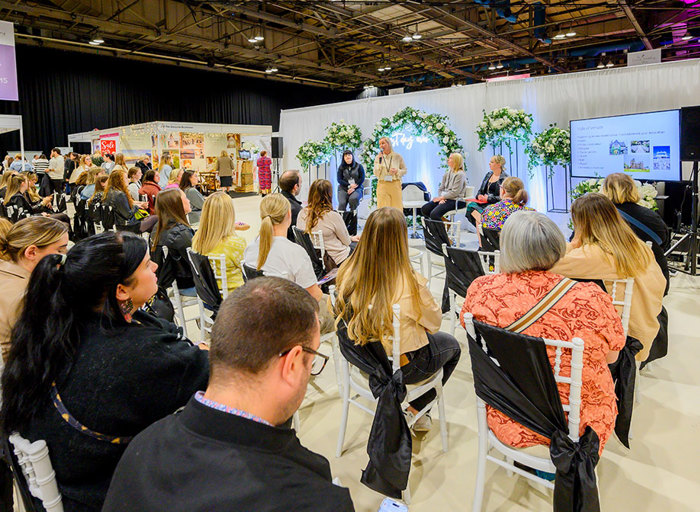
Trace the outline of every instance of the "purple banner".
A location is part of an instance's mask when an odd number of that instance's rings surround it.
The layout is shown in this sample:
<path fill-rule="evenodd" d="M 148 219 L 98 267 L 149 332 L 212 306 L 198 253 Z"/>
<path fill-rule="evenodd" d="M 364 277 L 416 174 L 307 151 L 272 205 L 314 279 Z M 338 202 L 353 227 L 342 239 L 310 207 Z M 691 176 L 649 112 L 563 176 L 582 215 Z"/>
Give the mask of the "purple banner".
<path fill-rule="evenodd" d="M 14 42 L 14 28 L 12 23 L 6 22 L 0 22 L 0 100 L 18 101 L 18 88 L 17 83 L 16 60 Z"/>

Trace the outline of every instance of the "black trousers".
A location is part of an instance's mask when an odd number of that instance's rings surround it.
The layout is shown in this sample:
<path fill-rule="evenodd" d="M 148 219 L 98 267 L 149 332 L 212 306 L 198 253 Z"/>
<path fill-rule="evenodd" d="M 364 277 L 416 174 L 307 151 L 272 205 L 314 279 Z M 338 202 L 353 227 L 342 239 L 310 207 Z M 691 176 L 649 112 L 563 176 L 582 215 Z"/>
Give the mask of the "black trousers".
<path fill-rule="evenodd" d="M 443 372 L 442 384 L 445 384 L 453 372 L 460 358 L 461 349 L 456 339 L 448 333 L 438 332 L 434 334 L 427 333 L 429 344 L 415 351 L 406 353 L 409 363 L 401 367 L 405 384 L 414 384 L 426 379 L 433 375 L 442 368 Z M 420 411 L 437 396 L 435 390 L 431 389 L 410 403 L 411 406 Z"/>
<path fill-rule="evenodd" d="M 421 213 L 425 218 L 429 218 L 432 220 L 441 220 L 444 215 L 448 212 L 456 209 L 456 201 L 451 199 L 446 199 L 445 203 L 441 204 L 436 202 L 430 201 L 421 207 Z"/>

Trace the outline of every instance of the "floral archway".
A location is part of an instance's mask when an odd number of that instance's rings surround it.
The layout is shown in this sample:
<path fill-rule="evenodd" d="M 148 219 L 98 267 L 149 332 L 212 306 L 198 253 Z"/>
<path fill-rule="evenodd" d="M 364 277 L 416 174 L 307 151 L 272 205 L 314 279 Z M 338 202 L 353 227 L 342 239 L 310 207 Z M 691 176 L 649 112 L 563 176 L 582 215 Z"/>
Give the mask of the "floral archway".
<path fill-rule="evenodd" d="M 297 159 L 300 163 L 303 169 L 307 169 L 310 165 L 320 165 L 330 162 L 332 156 L 347 149 L 354 150 L 360 147 L 362 142 L 362 135 L 359 127 L 340 120 L 340 122 L 334 122 L 326 128 L 326 135 L 322 141 L 308 141 L 301 145 L 297 154 Z"/>

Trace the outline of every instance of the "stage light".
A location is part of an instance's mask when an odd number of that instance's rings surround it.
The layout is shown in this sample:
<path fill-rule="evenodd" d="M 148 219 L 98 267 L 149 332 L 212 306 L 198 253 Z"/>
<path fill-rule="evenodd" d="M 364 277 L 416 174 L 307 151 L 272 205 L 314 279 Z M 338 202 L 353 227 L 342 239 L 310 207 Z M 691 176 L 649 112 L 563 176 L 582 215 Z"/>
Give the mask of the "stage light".
<path fill-rule="evenodd" d="M 422 37 L 423 36 L 419 33 L 417 32 L 412 35 L 412 39 L 416 40 L 420 40 Z"/>
<path fill-rule="evenodd" d="M 402 38 L 402 41 L 408 43 L 412 42 L 413 40 L 411 35 L 409 34 L 408 34 Z"/>
<path fill-rule="evenodd" d="M 381 67 L 377 69 L 379 70 L 377 71 L 381 72 L 385 71 L 385 68 L 383 67 Z"/>
<path fill-rule="evenodd" d="M 567 37 L 573 37 L 577 35 L 577 33 L 573 30 L 571 30 L 564 35 Z"/>
<path fill-rule="evenodd" d="M 503 64 L 499 61 L 496 66 L 497 69 L 502 69 L 504 67 Z"/>
<path fill-rule="evenodd" d="M 492 71 L 496 69 L 496 66 L 492 63 L 491 62 L 488 68 L 488 69 Z"/>

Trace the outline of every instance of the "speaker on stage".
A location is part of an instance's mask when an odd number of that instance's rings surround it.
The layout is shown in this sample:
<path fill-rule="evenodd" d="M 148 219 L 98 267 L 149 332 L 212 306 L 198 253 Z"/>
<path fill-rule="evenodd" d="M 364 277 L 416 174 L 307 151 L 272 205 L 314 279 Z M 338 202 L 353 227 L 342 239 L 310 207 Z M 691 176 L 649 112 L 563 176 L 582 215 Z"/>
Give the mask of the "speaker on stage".
<path fill-rule="evenodd" d="M 682 161 L 696 161 L 700 160 L 700 106 L 684 107 L 680 109 L 680 152 Z"/>
<path fill-rule="evenodd" d="M 283 158 L 283 137 L 271 137 L 271 158 Z"/>

